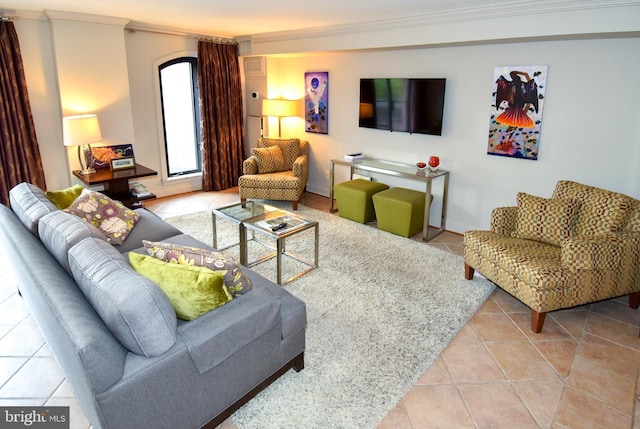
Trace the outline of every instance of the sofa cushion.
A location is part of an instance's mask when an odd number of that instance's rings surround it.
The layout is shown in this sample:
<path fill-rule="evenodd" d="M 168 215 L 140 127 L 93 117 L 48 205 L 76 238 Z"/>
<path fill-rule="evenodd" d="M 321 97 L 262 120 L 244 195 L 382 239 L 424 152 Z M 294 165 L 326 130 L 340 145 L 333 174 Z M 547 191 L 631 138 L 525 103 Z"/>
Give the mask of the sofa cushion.
<path fill-rule="evenodd" d="M 629 207 L 632 203 L 632 198 L 622 194 L 579 183 L 565 180 L 558 182 L 554 191 L 552 198 L 568 198 L 580 201 L 581 205 L 580 212 L 576 221 L 575 231 L 577 235 L 592 235 L 605 233 L 619 230 L 624 226 L 626 219 Z"/>
<path fill-rule="evenodd" d="M 122 245 L 116 248 L 121 254 L 135 249 L 142 248 L 142 240 L 159 241 L 164 241 L 168 238 L 182 234 L 180 230 L 167 223 L 155 214 L 143 208 L 133 210 L 140 216 L 135 226 Z"/>
<path fill-rule="evenodd" d="M 276 146 L 280 147 L 284 160 L 284 165 L 285 169 L 291 169 L 294 163 L 300 154 L 300 141 L 298 138 L 286 139 L 278 139 L 262 138 L 261 141 L 263 147 L 269 147 Z"/>
<path fill-rule="evenodd" d="M 258 174 L 277 172 L 286 170 L 284 158 L 281 150 L 279 146 L 270 146 L 272 147 L 260 148 L 252 148 L 252 155 L 256 158 L 258 166 Z"/>
<path fill-rule="evenodd" d="M 86 238 L 71 248 L 69 252 L 69 264 L 73 277 L 87 299 L 115 337 L 131 352 L 149 357 L 162 354 L 176 342 L 177 319 L 171 303 L 163 291 L 154 283 L 132 269 L 125 257 L 106 241 L 94 238 Z"/>
<path fill-rule="evenodd" d="M 45 194 L 49 200 L 55 204 L 60 210 L 67 208 L 75 199 L 79 197 L 82 192 L 84 188 L 82 185 L 76 185 L 62 190 L 52 191 L 46 191 Z"/>
<path fill-rule="evenodd" d="M 85 189 L 82 193 L 65 211 L 75 215 L 90 223 L 100 230 L 111 244 L 117 245 L 121 245 L 134 227 L 140 215 L 134 211 L 125 207 L 121 202 L 113 200 L 107 196 L 101 193 Z"/>
<path fill-rule="evenodd" d="M 41 217 L 59 209 L 46 197 L 45 192 L 35 185 L 29 183 L 23 182 L 12 188 L 9 193 L 11 207 L 13 211 L 27 229 L 35 235 L 38 235 L 38 222 Z"/>
<path fill-rule="evenodd" d="M 581 203 L 568 199 L 547 199 L 530 195 L 522 192 L 517 195 L 518 206 L 516 224 L 516 228 L 513 234 L 514 237 L 538 241 L 558 246 L 562 244 L 563 240 L 571 237 L 574 233 L 575 220 Z"/>
<path fill-rule="evenodd" d="M 224 275 L 204 267 L 167 263 L 151 256 L 130 252 L 129 261 L 134 270 L 156 283 L 166 294 L 174 307 L 177 317 L 183 320 L 193 320 L 229 302 L 233 298 L 224 284 Z"/>
<path fill-rule="evenodd" d="M 252 289 L 253 285 L 251 281 L 243 272 L 239 264 L 231 257 L 215 250 L 203 249 L 196 247 L 184 246 L 162 242 L 155 242 L 143 240 L 143 244 L 149 255 L 159 260 L 186 265 L 205 267 L 224 275 L 224 283 L 227 288 L 234 298 L 245 293 Z"/>
<path fill-rule="evenodd" d="M 103 233 L 92 225 L 69 213 L 59 210 L 46 215 L 41 218 L 38 225 L 38 229 L 40 240 L 47 249 L 67 272 L 71 273 L 68 261 L 68 252 L 73 246 L 88 237 L 92 237 L 103 240 L 107 240 Z"/>

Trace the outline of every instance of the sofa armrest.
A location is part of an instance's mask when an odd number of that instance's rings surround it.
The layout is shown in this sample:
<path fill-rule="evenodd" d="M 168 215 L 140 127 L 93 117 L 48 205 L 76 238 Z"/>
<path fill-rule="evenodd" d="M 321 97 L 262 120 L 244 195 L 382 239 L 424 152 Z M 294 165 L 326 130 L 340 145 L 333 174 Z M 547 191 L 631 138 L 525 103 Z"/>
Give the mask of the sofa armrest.
<path fill-rule="evenodd" d="M 258 168 L 257 159 L 253 156 L 250 157 L 243 161 L 243 174 L 247 175 L 252 174 L 257 174 L 258 172 Z"/>
<path fill-rule="evenodd" d="M 569 269 L 594 270 L 616 270 L 620 269 L 622 263 L 625 258 L 631 257 L 630 252 L 633 247 L 637 248 L 637 242 L 634 247 L 634 238 L 629 234 L 614 232 L 585 236 L 578 236 L 570 238 L 564 240 L 561 246 L 561 258 L 562 266 Z"/>
<path fill-rule="evenodd" d="M 217 309 L 205 314 L 198 318 L 178 327 L 177 331 L 180 339 L 184 342 L 193 361 L 201 374 L 216 366 L 256 339 L 280 324 L 281 318 L 281 300 L 264 287 L 254 289 Z"/>
<path fill-rule="evenodd" d="M 517 210 L 517 206 L 511 206 L 507 207 L 498 207 L 493 210 L 491 216 L 491 231 L 500 235 L 511 237 L 516 228 Z"/>
<path fill-rule="evenodd" d="M 302 155 L 297 157 L 292 167 L 293 173 L 295 177 L 304 177 L 308 170 L 308 159 L 307 155 Z"/>

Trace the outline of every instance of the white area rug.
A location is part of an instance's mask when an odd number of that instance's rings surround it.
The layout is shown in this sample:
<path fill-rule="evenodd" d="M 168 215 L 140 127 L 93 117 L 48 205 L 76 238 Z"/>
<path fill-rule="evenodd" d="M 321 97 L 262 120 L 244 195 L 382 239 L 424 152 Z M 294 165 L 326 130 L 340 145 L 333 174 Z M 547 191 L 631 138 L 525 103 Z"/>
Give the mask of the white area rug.
<path fill-rule="evenodd" d="M 240 428 L 375 428 L 404 396 L 495 288 L 489 281 L 476 278 L 471 282 L 464 279 L 463 258 L 414 241 L 312 209 L 300 207 L 297 214 L 320 223 L 320 266 L 284 287 L 307 303 L 308 322 L 304 370 L 297 374 L 292 369 L 234 414 L 233 419 Z M 180 229 L 207 243 L 211 243 L 211 216 L 209 211 L 166 220 Z M 311 259 L 313 244 L 313 229 L 287 239 L 287 249 Z M 219 222 L 218 230 L 224 244 L 237 241 L 238 227 L 225 221 Z M 254 269 L 271 280 L 275 279 L 275 260 L 257 265 Z M 286 278 L 303 267 L 295 261 L 285 257 L 284 264 Z M 250 260 L 255 260 L 264 249 L 258 244 L 250 246 Z M 224 251 L 238 258 L 237 246 Z"/>

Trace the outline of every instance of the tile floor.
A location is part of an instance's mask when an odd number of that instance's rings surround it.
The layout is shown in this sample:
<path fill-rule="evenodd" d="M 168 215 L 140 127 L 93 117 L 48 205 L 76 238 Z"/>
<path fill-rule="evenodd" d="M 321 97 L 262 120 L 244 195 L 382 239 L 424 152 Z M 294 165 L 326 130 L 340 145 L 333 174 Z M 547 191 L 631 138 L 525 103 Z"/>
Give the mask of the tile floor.
<path fill-rule="evenodd" d="M 380 424 L 378 429 L 463 428 L 640 428 L 640 411 L 637 406 L 640 353 L 640 312 L 629 309 L 625 297 L 550 313 L 541 334 L 533 334 L 529 328 L 529 311 L 525 306 L 501 290 L 497 290 L 465 326 L 416 384 Z M 71 407 L 71 428 L 85 428 L 89 425 L 26 307 L 17 293 L 10 271 L 0 270 L 0 405 L 67 405 Z M 237 191 L 233 189 L 222 192 L 199 192 L 147 202 L 147 208 L 164 217 L 199 211 L 238 200 Z M 445 232 L 427 245 L 462 255 L 462 236 Z M 328 198 L 306 193 L 301 203 L 328 212 Z M 222 427 L 233 428 L 232 424 L 225 422 Z"/>

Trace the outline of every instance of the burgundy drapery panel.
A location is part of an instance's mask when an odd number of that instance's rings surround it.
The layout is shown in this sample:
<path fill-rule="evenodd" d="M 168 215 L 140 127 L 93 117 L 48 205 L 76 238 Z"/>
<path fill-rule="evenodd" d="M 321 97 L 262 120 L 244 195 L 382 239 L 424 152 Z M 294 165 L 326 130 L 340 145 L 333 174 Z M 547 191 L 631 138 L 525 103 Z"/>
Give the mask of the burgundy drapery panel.
<path fill-rule="evenodd" d="M 0 23 L 0 199 L 3 204 L 9 206 L 9 190 L 14 186 L 22 182 L 29 182 L 46 190 L 45 177 L 29 102 L 26 82 L 17 35 L 13 22 L 4 22 Z"/>
<path fill-rule="evenodd" d="M 244 133 L 241 82 L 238 55 L 238 45 L 222 44 L 204 41 L 198 41 L 198 75 L 201 104 L 202 137 L 203 143 L 203 191 L 219 191 L 238 185 L 238 176 L 242 175 L 242 163 L 245 158 Z"/>

